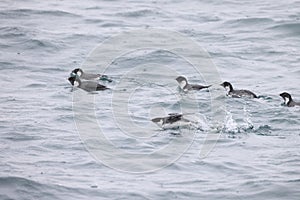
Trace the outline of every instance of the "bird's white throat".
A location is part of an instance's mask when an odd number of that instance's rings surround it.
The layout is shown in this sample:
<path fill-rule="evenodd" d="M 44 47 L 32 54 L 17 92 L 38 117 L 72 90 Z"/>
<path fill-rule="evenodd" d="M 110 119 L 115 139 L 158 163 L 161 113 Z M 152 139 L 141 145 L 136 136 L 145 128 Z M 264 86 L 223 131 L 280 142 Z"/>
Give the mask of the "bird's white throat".
<path fill-rule="evenodd" d="M 285 97 L 284 100 L 285 100 L 285 104 L 288 104 L 290 100 L 288 97 Z"/>
<path fill-rule="evenodd" d="M 78 81 L 74 81 L 74 86 L 77 87 L 79 86 L 79 82 Z"/>
<path fill-rule="evenodd" d="M 187 83 L 186 81 L 182 80 L 179 84 L 180 88 L 183 89 L 186 87 Z"/>
<path fill-rule="evenodd" d="M 225 89 L 228 93 L 230 90 L 230 86 L 226 86 Z"/>

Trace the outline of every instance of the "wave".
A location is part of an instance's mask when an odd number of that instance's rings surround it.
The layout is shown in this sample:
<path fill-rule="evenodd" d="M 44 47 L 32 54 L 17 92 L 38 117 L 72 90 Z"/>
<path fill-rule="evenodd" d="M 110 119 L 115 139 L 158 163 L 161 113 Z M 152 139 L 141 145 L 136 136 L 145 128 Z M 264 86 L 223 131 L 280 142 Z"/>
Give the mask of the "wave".
<path fill-rule="evenodd" d="M 284 23 L 282 24 L 276 25 L 269 28 L 269 29 L 273 29 L 288 30 L 293 31 L 300 32 L 300 23 Z"/>
<path fill-rule="evenodd" d="M 145 199 L 145 194 L 138 192 L 133 192 L 132 190 L 126 191 L 121 191 L 111 188 L 109 186 L 102 185 L 100 190 L 96 184 L 89 184 L 85 187 L 72 187 L 72 183 L 70 181 L 70 186 L 65 186 L 58 184 L 48 184 L 49 180 L 43 182 L 32 180 L 27 178 L 12 176 L 5 177 L 0 177 L 0 199 L 16 199 L 20 200 L 25 199 L 37 199 L 41 200 L 46 199 L 54 199 L 58 200 L 73 199 L 89 200 L 90 199 L 114 199 L 117 197 L 136 197 L 139 199 Z"/>
<path fill-rule="evenodd" d="M 5 27 L 0 27 L 0 34 L 1 38 L 3 37 L 7 38 L 24 37 L 28 35 L 29 30 L 26 29 L 26 28 L 18 26 L 3 26 Z"/>
<path fill-rule="evenodd" d="M 264 24 L 270 24 L 274 23 L 274 20 L 270 18 L 259 18 L 253 17 L 255 18 L 245 18 L 230 20 L 226 21 L 224 24 L 228 26 L 228 25 L 232 27 L 254 26 L 256 26 Z"/>
<path fill-rule="evenodd" d="M 26 178 L 10 176 L 11 177 L 0 177 L 0 199 L 20 199 L 18 200 L 25 199 L 55 199 L 59 200 L 68 199 L 88 199 L 89 194 L 93 193 L 93 189 L 91 189 L 96 187 L 90 186 L 91 187 L 86 189 L 80 188 L 75 188 L 43 183 Z M 94 197 L 101 196 L 101 194 L 95 195 Z"/>
<path fill-rule="evenodd" d="M 17 45 L 20 52 L 22 48 L 27 50 L 30 49 L 38 49 L 43 48 L 47 50 L 56 50 L 60 49 L 64 47 L 64 43 L 60 40 L 56 40 L 51 38 L 47 39 L 40 36 L 41 35 L 40 31 L 35 30 L 28 28 L 27 28 L 20 26 L 6 26 L 0 28 L 0 38 L 8 40 L 8 45 L 5 47 L 9 48 L 13 46 Z"/>
<path fill-rule="evenodd" d="M 3 70 L 11 69 L 15 69 L 15 64 L 14 64 L 11 62 L 0 61 L 0 67 L 1 65 L 0 71 Z"/>
<path fill-rule="evenodd" d="M 15 9 L 11 10 L 8 10 L 0 11 L 0 16 L 1 18 L 12 19 L 23 17 L 26 17 L 36 15 L 42 16 L 43 18 L 47 16 L 64 17 L 70 17 L 74 18 L 75 17 L 81 17 L 80 15 L 64 11 L 58 10 L 43 10 L 25 9 Z"/>
<path fill-rule="evenodd" d="M 160 12 L 156 10 L 155 11 L 151 9 L 140 9 L 142 10 L 137 10 L 125 12 L 117 13 L 118 16 L 129 17 L 134 17 L 132 18 L 139 17 L 156 16 L 162 16 L 164 15 Z"/>
<path fill-rule="evenodd" d="M 291 36 L 296 36 L 298 37 L 300 33 L 300 23 L 283 23 L 281 24 L 275 25 L 268 28 L 267 30 L 276 31 L 287 33 Z"/>

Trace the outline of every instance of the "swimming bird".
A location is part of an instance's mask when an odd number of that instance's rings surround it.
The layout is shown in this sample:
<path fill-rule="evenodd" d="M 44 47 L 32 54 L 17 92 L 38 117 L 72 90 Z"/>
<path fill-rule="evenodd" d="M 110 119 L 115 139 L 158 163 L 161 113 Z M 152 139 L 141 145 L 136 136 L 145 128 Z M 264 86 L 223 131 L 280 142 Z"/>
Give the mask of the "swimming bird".
<path fill-rule="evenodd" d="M 72 85 L 82 89 L 88 92 L 97 91 L 99 91 L 108 89 L 110 89 L 105 86 L 93 81 L 81 81 L 79 77 L 75 76 L 72 76 L 68 78 L 68 79 L 71 84 Z"/>
<path fill-rule="evenodd" d="M 284 100 L 284 104 L 288 106 L 289 107 L 300 106 L 300 102 L 297 102 L 293 101 L 293 100 L 290 94 L 286 92 L 281 93 L 280 95 Z"/>
<path fill-rule="evenodd" d="M 192 122 L 189 120 L 184 118 L 183 115 L 183 114 L 174 113 L 170 113 L 168 116 L 164 117 L 159 117 L 151 119 L 151 121 L 160 127 L 164 129 L 172 129 L 177 128 L 181 126 L 184 126 L 191 125 Z"/>
<path fill-rule="evenodd" d="M 234 90 L 232 84 L 226 81 L 221 84 L 220 85 L 224 87 L 227 92 L 227 95 L 235 98 L 247 97 L 252 98 L 258 98 L 257 95 L 252 92 L 248 90 Z"/>
<path fill-rule="evenodd" d="M 194 90 L 199 90 L 207 88 L 208 88 L 212 85 L 206 86 L 195 84 L 189 84 L 187 80 L 184 76 L 178 76 L 176 79 L 176 80 L 178 83 L 180 87 L 183 91 Z"/>
<path fill-rule="evenodd" d="M 111 82 L 113 81 L 107 77 L 109 76 L 105 75 L 97 74 L 88 73 L 82 72 L 84 71 L 80 68 L 77 68 L 72 71 L 70 76 L 72 76 L 76 75 L 80 77 L 80 79 L 85 80 L 101 80 Z"/>

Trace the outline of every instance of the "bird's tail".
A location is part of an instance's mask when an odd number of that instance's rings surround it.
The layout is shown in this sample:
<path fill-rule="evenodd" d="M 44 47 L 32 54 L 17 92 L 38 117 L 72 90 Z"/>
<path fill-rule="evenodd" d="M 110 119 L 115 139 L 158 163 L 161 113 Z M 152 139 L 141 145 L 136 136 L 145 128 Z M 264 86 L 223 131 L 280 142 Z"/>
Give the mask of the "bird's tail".
<path fill-rule="evenodd" d="M 212 86 L 213 85 L 209 85 L 207 86 L 203 86 L 203 88 L 208 88 Z"/>

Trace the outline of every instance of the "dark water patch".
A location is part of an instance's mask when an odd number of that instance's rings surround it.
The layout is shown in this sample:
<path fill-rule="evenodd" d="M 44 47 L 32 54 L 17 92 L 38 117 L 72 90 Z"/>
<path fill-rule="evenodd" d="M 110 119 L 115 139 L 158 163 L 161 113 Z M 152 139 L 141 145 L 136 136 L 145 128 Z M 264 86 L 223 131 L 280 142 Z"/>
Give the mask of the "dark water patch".
<path fill-rule="evenodd" d="M 243 19 L 239 19 L 229 20 L 224 23 L 224 25 L 232 27 L 244 27 L 255 26 L 255 27 L 259 26 L 264 25 L 266 26 L 271 24 L 275 22 L 270 18 L 241 18 Z"/>
<path fill-rule="evenodd" d="M 72 43 L 70 44 L 78 43 L 79 40 L 82 43 L 89 42 L 87 41 L 92 41 L 96 44 L 101 42 L 101 41 L 105 39 L 105 38 L 100 32 L 99 34 L 95 33 L 72 33 L 74 34 L 69 34 L 63 37 L 61 40 L 68 43 L 68 44 Z M 94 46 L 91 47 L 94 48 Z"/>
<path fill-rule="evenodd" d="M 139 17 L 157 16 L 163 16 L 163 14 L 159 11 L 157 10 L 159 9 L 154 10 L 150 9 L 143 9 L 139 10 L 132 11 L 117 13 L 116 15 L 118 16 L 134 18 Z"/>
<path fill-rule="evenodd" d="M 123 23 L 125 22 L 107 22 L 102 24 L 101 23 L 101 27 L 109 28 L 112 27 L 121 27 L 119 26 L 124 27 L 129 27 Z"/>
<path fill-rule="evenodd" d="M 288 31 L 292 31 L 298 33 L 300 32 L 300 23 L 282 23 L 282 24 L 271 26 L 273 27 L 269 27 L 269 29 L 280 30 Z"/>
<path fill-rule="evenodd" d="M 14 64 L 11 62 L 7 62 L 3 61 L 2 63 L 0 60 L 0 71 L 10 69 L 15 69 L 15 64 Z"/>
<path fill-rule="evenodd" d="M 2 44 L 0 41 L 0 48 L 3 49 L 7 49 L 11 47 L 11 46 L 7 44 Z"/>
<path fill-rule="evenodd" d="M 44 138 L 40 136 L 27 134 L 25 133 L 20 133 L 13 131 L 14 132 L 8 131 L 6 134 L 1 137 L 2 138 L 8 140 L 10 140 L 16 142 L 28 141 L 39 140 L 43 140 Z"/>
<path fill-rule="evenodd" d="M 287 182 L 294 182 L 298 183 L 299 182 L 300 184 L 300 179 L 295 179 L 291 180 L 287 180 Z"/>
<path fill-rule="evenodd" d="M 280 35 L 285 34 L 283 35 L 290 36 L 296 36 L 298 37 L 300 33 L 300 23 L 296 22 L 298 23 L 284 23 L 272 26 L 266 29 L 267 30 L 274 32 Z M 282 34 L 279 34 L 280 33 Z"/>
<path fill-rule="evenodd" d="M 85 22 L 89 24 L 100 24 L 105 22 L 105 20 L 99 19 L 85 19 Z"/>
<path fill-rule="evenodd" d="M 35 69 L 32 70 L 32 73 L 41 73 L 51 75 L 55 75 L 59 73 L 66 72 L 67 72 L 66 69 L 66 67 L 62 66 L 61 67 L 57 66 L 51 66 L 53 67 L 46 66 L 46 67 Z"/>
<path fill-rule="evenodd" d="M 276 124 L 284 124 L 288 125 L 288 124 L 292 125 L 295 124 L 299 124 L 299 120 L 296 118 L 287 118 L 284 117 L 280 118 L 276 118 L 268 120 L 271 122 L 269 123 Z"/>
<path fill-rule="evenodd" d="M 87 10 L 101 10 L 105 8 L 98 6 L 94 6 L 85 8 L 83 9 Z"/>
<path fill-rule="evenodd" d="M 204 16 L 204 13 L 198 13 L 197 15 L 193 14 L 188 14 L 181 16 L 177 16 L 180 17 L 182 19 L 189 21 L 193 21 L 198 23 L 202 23 L 215 22 L 222 21 L 220 20 L 222 19 L 217 16 L 211 15 L 213 16 L 207 15 L 209 16 Z"/>
<path fill-rule="evenodd" d="M 31 83 L 33 84 L 29 84 L 24 87 L 29 88 L 36 89 L 39 88 L 43 88 L 47 87 L 47 84 L 43 83 Z"/>
<path fill-rule="evenodd" d="M 171 183 L 167 183 L 163 184 L 165 188 L 166 187 L 170 187 L 171 186 L 176 187 L 178 185 L 187 185 L 200 184 L 204 184 L 209 182 L 207 180 L 203 180 L 196 178 L 194 178 L 190 177 L 190 179 L 184 180 L 176 180 Z"/>

